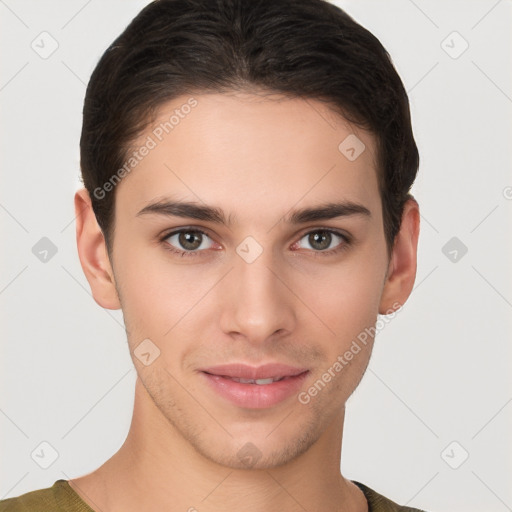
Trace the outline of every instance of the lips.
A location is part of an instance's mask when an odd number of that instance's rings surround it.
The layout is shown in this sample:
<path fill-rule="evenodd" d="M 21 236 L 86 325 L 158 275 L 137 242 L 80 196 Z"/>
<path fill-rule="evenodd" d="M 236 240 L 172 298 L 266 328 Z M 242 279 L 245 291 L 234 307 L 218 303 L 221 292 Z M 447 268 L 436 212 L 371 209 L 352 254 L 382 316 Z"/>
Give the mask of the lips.
<path fill-rule="evenodd" d="M 257 367 L 250 366 L 243 363 L 234 363 L 215 366 L 200 369 L 202 372 L 232 379 L 238 382 L 245 383 L 266 384 L 299 375 L 307 371 L 307 368 L 300 368 L 280 363 L 270 363 Z"/>
<path fill-rule="evenodd" d="M 260 373 L 277 372 L 288 372 L 294 374 L 281 377 L 277 376 L 260 379 L 245 379 L 238 377 L 224 376 L 210 373 L 200 370 L 199 374 L 203 380 L 214 393 L 224 401 L 226 400 L 240 408 L 247 409 L 267 409 L 288 401 L 301 390 L 304 383 L 309 374 L 308 369 L 301 373 L 299 369 L 283 369 L 282 364 L 279 369 L 259 368 Z M 235 371 L 240 374 L 240 366 L 236 370 L 232 367 L 227 371 Z M 226 369 L 220 370 L 217 366 L 215 371 L 225 373 Z M 256 374 L 258 369 L 253 368 L 250 373 Z M 246 374 L 250 371 L 246 369 Z M 274 381 L 274 377 L 279 379 Z"/>

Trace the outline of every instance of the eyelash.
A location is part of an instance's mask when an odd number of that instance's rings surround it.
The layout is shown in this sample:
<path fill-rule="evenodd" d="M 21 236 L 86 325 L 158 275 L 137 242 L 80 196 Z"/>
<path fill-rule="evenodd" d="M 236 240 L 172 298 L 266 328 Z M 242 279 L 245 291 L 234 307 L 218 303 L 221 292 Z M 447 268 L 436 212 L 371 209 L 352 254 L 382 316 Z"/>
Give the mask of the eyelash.
<path fill-rule="evenodd" d="M 317 228 L 307 232 L 302 235 L 299 240 L 310 234 L 320 232 L 325 232 L 333 234 L 341 238 L 344 241 L 337 248 L 326 251 L 317 251 L 313 250 L 314 257 L 321 256 L 328 256 L 337 254 L 348 249 L 352 242 L 350 237 L 336 230 L 329 228 Z M 189 228 L 182 228 L 165 234 L 160 240 L 166 250 L 167 250 L 182 257 L 196 256 L 205 250 L 186 251 L 177 249 L 165 241 L 171 236 L 185 232 L 192 232 L 201 234 L 211 238 L 206 232 L 200 229 L 191 227 Z"/>

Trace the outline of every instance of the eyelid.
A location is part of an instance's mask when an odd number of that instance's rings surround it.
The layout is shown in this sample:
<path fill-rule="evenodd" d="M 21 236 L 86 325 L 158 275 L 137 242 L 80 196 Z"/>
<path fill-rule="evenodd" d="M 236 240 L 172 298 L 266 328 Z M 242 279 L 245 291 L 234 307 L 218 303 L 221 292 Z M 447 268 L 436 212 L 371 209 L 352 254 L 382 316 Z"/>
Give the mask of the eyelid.
<path fill-rule="evenodd" d="M 333 227 L 325 226 L 311 226 L 313 227 L 304 228 L 304 231 L 296 235 L 299 239 L 303 238 L 305 235 L 316 232 L 323 231 L 329 232 L 339 236 L 344 239 L 348 242 L 352 242 L 352 236 L 348 233 L 341 229 Z"/>
<path fill-rule="evenodd" d="M 171 236 L 183 232 L 191 231 L 200 233 L 207 236 L 213 240 L 213 238 L 209 232 L 207 228 L 194 226 L 183 226 L 181 227 L 172 229 L 159 236 L 160 241 L 164 241 Z"/>

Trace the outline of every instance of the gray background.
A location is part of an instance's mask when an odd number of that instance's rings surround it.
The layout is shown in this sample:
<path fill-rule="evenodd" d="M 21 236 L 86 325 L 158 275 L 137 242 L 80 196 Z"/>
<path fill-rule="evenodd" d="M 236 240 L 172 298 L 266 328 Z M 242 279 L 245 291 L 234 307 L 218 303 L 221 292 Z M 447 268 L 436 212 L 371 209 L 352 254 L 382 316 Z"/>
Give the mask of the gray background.
<path fill-rule="evenodd" d="M 364 483 L 398 502 L 435 511 L 512 511 L 512 414 L 511 339 L 512 183 L 510 146 L 512 138 L 511 1 L 349 0 L 336 3 L 379 38 L 391 55 L 409 93 L 415 134 L 421 157 L 420 172 L 413 189 L 422 213 L 416 288 L 401 312 L 379 332 L 370 366 L 359 388 L 348 402 L 342 461 L 344 475 Z M 147 0 L 94 0 L 42 1 L 0 0 L 0 39 L 1 172 L 0 213 L 3 245 L 0 281 L 1 332 L 0 361 L 0 499 L 52 485 L 56 479 L 76 477 L 96 469 L 122 445 L 129 428 L 136 374 L 127 349 L 121 311 L 104 310 L 94 302 L 79 262 L 76 248 L 73 195 L 80 185 L 78 145 L 85 85 L 100 55 L 145 4 Z M 46 236 L 58 250 L 42 261 L 36 250 Z"/>

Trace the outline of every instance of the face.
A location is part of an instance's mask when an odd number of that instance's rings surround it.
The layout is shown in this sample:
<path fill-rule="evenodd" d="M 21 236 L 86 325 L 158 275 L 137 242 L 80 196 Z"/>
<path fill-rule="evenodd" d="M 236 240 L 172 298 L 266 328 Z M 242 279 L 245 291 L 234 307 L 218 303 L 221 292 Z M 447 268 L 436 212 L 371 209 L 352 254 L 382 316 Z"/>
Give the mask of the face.
<path fill-rule="evenodd" d="M 248 454 L 255 469 L 286 463 L 307 450 L 340 415 L 346 401 L 360 381 L 368 363 L 373 341 L 370 335 L 364 344 L 358 336 L 376 324 L 389 264 L 377 181 L 375 140 L 371 134 L 354 128 L 318 101 L 236 93 L 194 95 L 195 106 L 186 95 L 160 107 L 158 120 L 135 143 L 133 148 L 150 147 L 116 186 L 115 235 L 112 262 L 113 277 L 125 320 L 131 354 L 140 379 L 159 412 L 202 456 L 232 468 L 248 467 L 242 457 Z M 277 384 L 221 383 L 201 370 L 232 362 L 257 367 L 272 362 L 307 371 L 282 390 L 262 389 Z M 224 223 L 210 216 L 198 218 L 181 207 L 154 208 L 148 205 L 172 201 L 214 208 Z M 336 216 L 299 216 L 294 213 L 340 203 L 357 205 L 352 210 L 339 208 Z M 338 147 L 350 135 L 356 152 Z M 176 108 L 180 113 L 170 124 L 165 125 Z"/>

